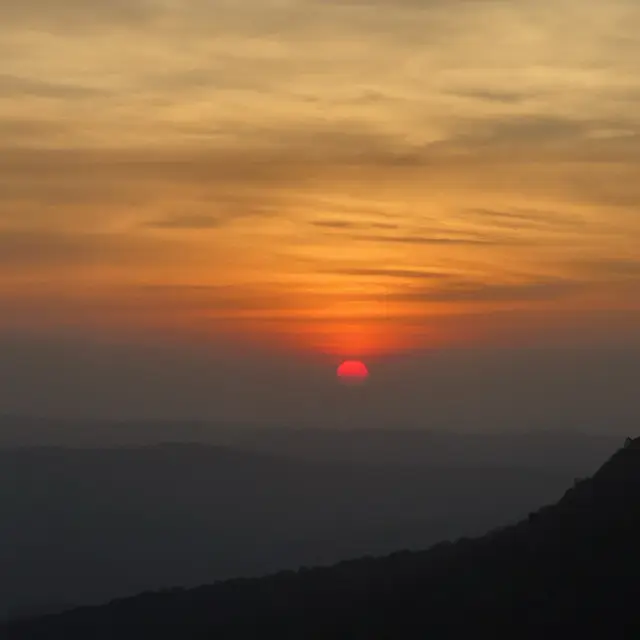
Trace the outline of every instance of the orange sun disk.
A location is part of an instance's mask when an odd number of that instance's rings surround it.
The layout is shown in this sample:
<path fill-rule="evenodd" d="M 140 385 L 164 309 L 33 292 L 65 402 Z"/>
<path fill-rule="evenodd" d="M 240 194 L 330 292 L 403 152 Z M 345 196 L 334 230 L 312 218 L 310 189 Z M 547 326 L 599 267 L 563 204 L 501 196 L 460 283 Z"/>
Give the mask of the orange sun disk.
<path fill-rule="evenodd" d="M 338 377 L 359 380 L 363 380 L 367 378 L 369 374 L 367 367 L 362 362 L 353 360 L 343 362 L 338 368 L 337 373 Z"/>

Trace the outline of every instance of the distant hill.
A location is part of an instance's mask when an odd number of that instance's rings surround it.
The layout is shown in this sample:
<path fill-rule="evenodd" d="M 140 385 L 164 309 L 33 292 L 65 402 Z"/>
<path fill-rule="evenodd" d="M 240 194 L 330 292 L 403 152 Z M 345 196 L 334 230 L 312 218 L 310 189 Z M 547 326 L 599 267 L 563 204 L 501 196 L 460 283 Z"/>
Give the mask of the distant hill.
<path fill-rule="evenodd" d="M 480 534 L 490 527 L 515 521 L 541 502 L 551 500 L 574 477 L 572 469 L 515 466 L 498 461 L 492 466 L 448 459 L 440 464 L 391 464 L 317 460 L 215 446 L 192 444 L 167 444 L 154 446 L 101 449 L 32 448 L 0 450 L 0 616 L 53 610 L 59 603 L 96 604 L 115 598 L 172 585 L 187 587 L 234 577 L 264 575 L 280 569 L 296 569 L 302 565 L 328 564 L 363 554 L 385 554 L 397 548 L 422 549 L 441 539 Z"/>
<path fill-rule="evenodd" d="M 591 478 L 577 481 L 556 504 L 539 509 L 515 525 L 497 529 L 481 537 L 437 545 L 424 552 L 400 552 L 377 559 L 369 557 L 324 568 L 285 572 L 261 579 L 229 581 L 195 589 L 149 593 L 100 607 L 79 609 L 65 614 L 6 626 L 2 631 L 7 639 L 215 638 L 228 640 L 258 638 L 380 640 L 385 639 L 499 637 L 508 638 L 571 637 L 636 638 L 639 627 L 638 586 L 640 566 L 640 440 L 618 451 Z"/>
<path fill-rule="evenodd" d="M 459 466 L 553 468 L 577 475 L 595 470 L 603 458 L 624 438 L 625 432 L 609 429 L 598 432 L 582 431 L 580 425 L 556 425 L 553 420 L 545 429 L 496 428 L 493 432 L 465 431 L 465 424 L 434 424 L 428 421 L 420 428 L 391 424 L 385 428 L 361 428 L 345 429 L 315 425 L 257 424 L 248 423 L 236 424 L 196 421 L 111 421 L 24 417 L 0 414 L 0 447 L 40 447 L 45 446 L 93 448 L 152 446 L 168 442 L 205 444 L 312 461 L 404 467 L 421 465 L 442 467 Z"/>

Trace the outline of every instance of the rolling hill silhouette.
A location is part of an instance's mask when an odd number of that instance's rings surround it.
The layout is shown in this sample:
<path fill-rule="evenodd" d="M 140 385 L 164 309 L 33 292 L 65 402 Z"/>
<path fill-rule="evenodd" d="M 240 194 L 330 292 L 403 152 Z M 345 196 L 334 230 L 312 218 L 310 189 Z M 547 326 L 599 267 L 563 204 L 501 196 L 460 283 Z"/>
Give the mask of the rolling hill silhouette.
<path fill-rule="evenodd" d="M 190 587 L 230 578 L 260 576 L 305 565 L 327 565 L 359 555 L 383 555 L 400 548 L 423 549 L 442 539 L 480 535 L 490 527 L 515 521 L 539 504 L 553 499 L 575 476 L 574 471 L 521 466 L 453 466 L 413 465 L 397 466 L 319 461 L 199 444 L 167 444 L 155 446 L 102 449 L 35 448 L 0 450 L 0 618 L 58 612 L 72 605 L 94 605 L 171 585 Z"/>
<path fill-rule="evenodd" d="M 556 504 L 543 507 L 519 523 L 490 532 L 482 537 L 439 544 L 424 552 L 399 552 L 383 558 L 364 558 L 323 568 L 286 572 L 259 579 L 233 580 L 194 589 L 148 593 L 102 606 L 79 609 L 64 614 L 10 624 L 0 630 L 6 639 L 47 638 L 222 638 L 357 639 L 468 638 L 489 632 L 500 637 L 536 638 L 545 633 L 556 633 L 555 637 L 636 637 L 640 618 L 637 593 L 640 576 L 640 439 L 628 442 L 590 478 L 577 481 Z"/>

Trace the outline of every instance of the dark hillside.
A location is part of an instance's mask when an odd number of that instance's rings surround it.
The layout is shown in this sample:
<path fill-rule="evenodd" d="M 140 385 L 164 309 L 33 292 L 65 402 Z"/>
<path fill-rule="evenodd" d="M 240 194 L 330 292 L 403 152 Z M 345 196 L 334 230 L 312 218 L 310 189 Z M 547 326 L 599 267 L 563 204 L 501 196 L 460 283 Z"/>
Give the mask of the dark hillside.
<path fill-rule="evenodd" d="M 483 632 L 515 634 L 503 637 L 540 637 L 543 632 L 553 632 L 559 637 L 634 637 L 640 618 L 637 602 L 640 548 L 640 440 L 619 451 L 591 478 L 578 482 L 554 505 L 542 508 L 517 525 L 494 531 L 480 538 L 441 544 L 421 553 L 400 552 L 381 559 L 366 558 L 325 568 L 284 573 L 261 579 L 231 581 L 197 589 L 146 594 L 95 608 L 88 608 L 5 627 L 3 638 L 40 638 L 303 638 L 386 639 L 475 637 Z"/>
<path fill-rule="evenodd" d="M 31 448 L 0 451 L 0 617 L 63 610 L 66 604 L 93 605 L 169 586 L 193 587 L 229 578 L 263 576 L 284 569 L 330 564 L 361 555 L 384 555 L 399 548 L 424 549 L 439 540 L 478 535 L 495 525 L 516 522 L 534 507 L 555 497 L 574 477 L 570 471 L 544 468 L 405 465 L 401 468 L 303 460 L 215 446 L 191 444 L 168 444 L 159 446 L 101 449 Z"/>

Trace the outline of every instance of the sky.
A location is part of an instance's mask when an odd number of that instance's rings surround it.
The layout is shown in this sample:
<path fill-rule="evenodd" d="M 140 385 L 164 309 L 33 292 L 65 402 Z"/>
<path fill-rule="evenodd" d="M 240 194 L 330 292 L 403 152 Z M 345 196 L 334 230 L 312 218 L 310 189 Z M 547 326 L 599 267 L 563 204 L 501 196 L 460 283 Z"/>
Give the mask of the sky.
<path fill-rule="evenodd" d="M 0 4 L 0 341 L 4 351 L 0 410 L 164 414 L 168 405 L 142 382 L 143 374 L 167 349 L 190 370 L 167 387 L 187 399 L 203 357 L 226 384 L 211 382 L 209 402 L 193 412 L 213 417 L 246 415 L 246 394 L 279 395 L 278 408 L 254 414 L 284 416 L 282 406 L 300 404 L 297 420 L 323 397 L 311 381 L 301 399 L 291 386 L 330 370 L 343 358 L 359 358 L 373 364 L 393 361 L 415 388 L 417 372 L 434 352 L 463 350 L 486 353 L 557 351 L 536 373 L 541 381 L 560 350 L 598 350 L 607 362 L 640 347 L 640 114 L 640 8 L 636 0 L 110 0 L 36 0 Z M 92 404 L 90 392 L 74 396 L 73 387 L 100 370 L 94 386 L 115 388 L 125 368 L 128 389 L 146 388 L 148 398 L 142 404 L 102 395 Z M 234 409 L 216 413 L 231 383 L 238 399 Z M 571 397 L 586 411 L 585 384 Z M 74 375 L 56 372 L 66 358 L 74 363 Z M 384 406 L 398 407 L 399 395 Z"/>

